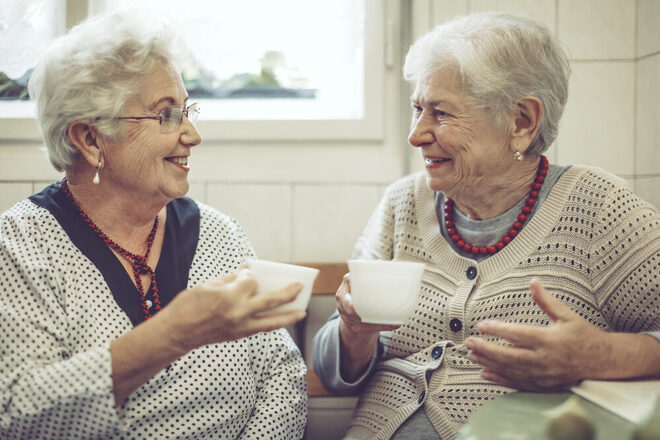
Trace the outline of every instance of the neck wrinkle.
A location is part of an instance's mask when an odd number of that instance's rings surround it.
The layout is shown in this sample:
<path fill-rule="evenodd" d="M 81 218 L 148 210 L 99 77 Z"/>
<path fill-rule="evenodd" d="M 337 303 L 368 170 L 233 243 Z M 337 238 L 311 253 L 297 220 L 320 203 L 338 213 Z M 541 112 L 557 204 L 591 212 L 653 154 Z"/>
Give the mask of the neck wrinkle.
<path fill-rule="evenodd" d="M 540 162 L 540 156 L 532 160 L 516 164 L 520 171 L 513 177 L 508 177 L 510 173 L 498 173 L 505 176 L 502 183 L 494 183 L 488 178 L 473 187 L 467 188 L 457 197 L 448 196 L 454 201 L 455 207 L 464 215 L 473 220 L 488 220 L 499 216 L 506 212 L 518 203 L 530 190 L 536 176 Z"/>

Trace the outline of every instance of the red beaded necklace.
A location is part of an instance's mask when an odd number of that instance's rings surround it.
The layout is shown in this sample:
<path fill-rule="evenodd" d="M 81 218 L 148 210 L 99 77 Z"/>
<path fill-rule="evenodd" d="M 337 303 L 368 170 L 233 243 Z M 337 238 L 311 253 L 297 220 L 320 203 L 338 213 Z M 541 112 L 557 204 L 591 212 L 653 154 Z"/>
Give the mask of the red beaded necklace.
<path fill-rule="evenodd" d="M 67 183 L 67 179 L 61 181 L 60 185 L 66 197 L 70 199 L 86 224 L 111 248 L 128 260 L 133 269 L 135 282 L 139 291 L 144 316 L 146 320 L 161 309 L 155 272 L 152 268 L 148 266 L 147 262 L 154 240 L 158 225 L 158 217 L 155 218 L 153 226 L 146 240 L 147 248 L 146 252 L 144 256 L 138 255 L 131 252 L 122 247 L 107 236 L 91 219 L 82 209 L 78 204 L 69 189 Z M 146 274 L 151 276 L 150 290 L 152 291 L 153 302 L 147 298 L 140 276 Z"/>
<path fill-rule="evenodd" d="M 541 160 L 537 172 L 536 177 L 521 212 L 506 235 L 494 245 L 479 247 L 466 242 L 458 232 L 453 221 L 454 201 L 448 197 L 445 203 L 445 214 L 444 218 L 448 234 L 456 245 L 461 249 L 474 255 L 493 255 L 510 243 L 517 235 L 522 228 L 536 202 L 545 179 L 549 165 L 547 158 L 541 155 Z"/>

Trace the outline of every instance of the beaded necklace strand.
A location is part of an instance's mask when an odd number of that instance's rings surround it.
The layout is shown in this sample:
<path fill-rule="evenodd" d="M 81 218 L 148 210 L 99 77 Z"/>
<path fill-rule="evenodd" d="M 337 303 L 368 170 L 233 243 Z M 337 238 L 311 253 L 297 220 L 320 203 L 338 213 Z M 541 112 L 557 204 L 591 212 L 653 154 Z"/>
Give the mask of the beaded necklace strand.
<path fill-rule="evenodd" d="M 63 179 L 60 183 L 61 188 L 68 199 L 72 202 L 76 209 L 90 229 L 110 247 L 126 259 L 133 268 L 134 278 L 139 292 L 142 310 L 146 320 L 162 308 L 159 297 L 155 271 L 147 264 L 148 257 L 152 247 L 158 226 L 158 217 L 155 218 L 153 226 L 147 238 L 146 242 L 147 248 L 144 256 L 132 253 L 119 245 L 107 236 L 91 219 L 83 210 L 79 205 L 68 188 L 67 180 Z M 140 276 L 143 275 L 150 275 L 151 280 L 149 289 L 152 293 L 153 301 L 149 300 L 145 291 Z"/>
<path fill-rule="evenodd" d="M 447 233 L 455 244 L 461 249 L 474 255 L 493 255 L 502 249 L 512 241 L 523 227 L 538 197 L 548 171 L 549 165 L 547 158 L 541 155 L 541 159 L 536 176 L 524 205 L 519 215 L 506 235 L 493 245 L 480 247 L 466 242 L 461 236 L 457 230 L 453 221 L 454 201 L 449 198 L 445 201 L 444 216 Z"/>

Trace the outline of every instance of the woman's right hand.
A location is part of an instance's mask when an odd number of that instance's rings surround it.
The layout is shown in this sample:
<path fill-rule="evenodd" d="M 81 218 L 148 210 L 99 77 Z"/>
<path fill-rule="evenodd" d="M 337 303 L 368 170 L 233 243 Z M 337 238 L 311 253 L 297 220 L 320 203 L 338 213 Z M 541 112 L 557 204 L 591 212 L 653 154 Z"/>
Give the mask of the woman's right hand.
<path fill-rule="evenodd" d="M 364 323 L 354 309 L 350 287 L 350 272 L 344 276 L 336 294 L 336 304 L 340 317 L 341 369 L 343 379 L 350 382 L 360 376 L 376 350 L 378 338 L 381 331 L 391 331 L 397 329 L 400 325 L 388 325 Z"/>
<path fill-rule="evenodd" d="M 273 330 L 290 325 L 304 318 L 305 311 L 297 310 L 271 315 L 262 315 L 274 308 L 292 301 L 302 289 L 301 283 L 293 283 L 279 290 L 257 295 L 257 283 L 246 268 L 241 268 L 235 273 L 223 276 L 221 279 L 209 280 L 177 295 L 167 307 L 154 317 L 161 315 L 168 328 L 169 336 L 174 344 L 185 352 L 204 345 L 235 340 L 254 334 Z"/>

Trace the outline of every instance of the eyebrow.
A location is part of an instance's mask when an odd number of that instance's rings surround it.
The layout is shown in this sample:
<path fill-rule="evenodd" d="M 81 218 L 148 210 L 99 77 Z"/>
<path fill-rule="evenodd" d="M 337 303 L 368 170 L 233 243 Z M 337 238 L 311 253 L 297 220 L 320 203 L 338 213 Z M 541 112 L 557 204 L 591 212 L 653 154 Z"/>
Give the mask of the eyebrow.
<path fill-rule="evenodd" d="M 171 96 L 166 96 L 159 99 L 148 108 L 149 110 L 153 110 L 157 108 L 163 101 L 167 101 L 168 102 L 172 105 L 177 105 L 176 102 L 175 98 Z M 183 106 L 185 107 L 189 97 L 187 94 L 183 102 Z"/>
<path fill-rule="evenodd" d="M 440 99 L 436 100 L 430 101 L 426 104 L 432 107 L 436 107 L 440 105 L 446 104 L 447 105 L 453 105 L 448 101 Z M 418 100 L 412 96 L 410 98 L 410 103 L 413 104 L 419 104 Z"/>

